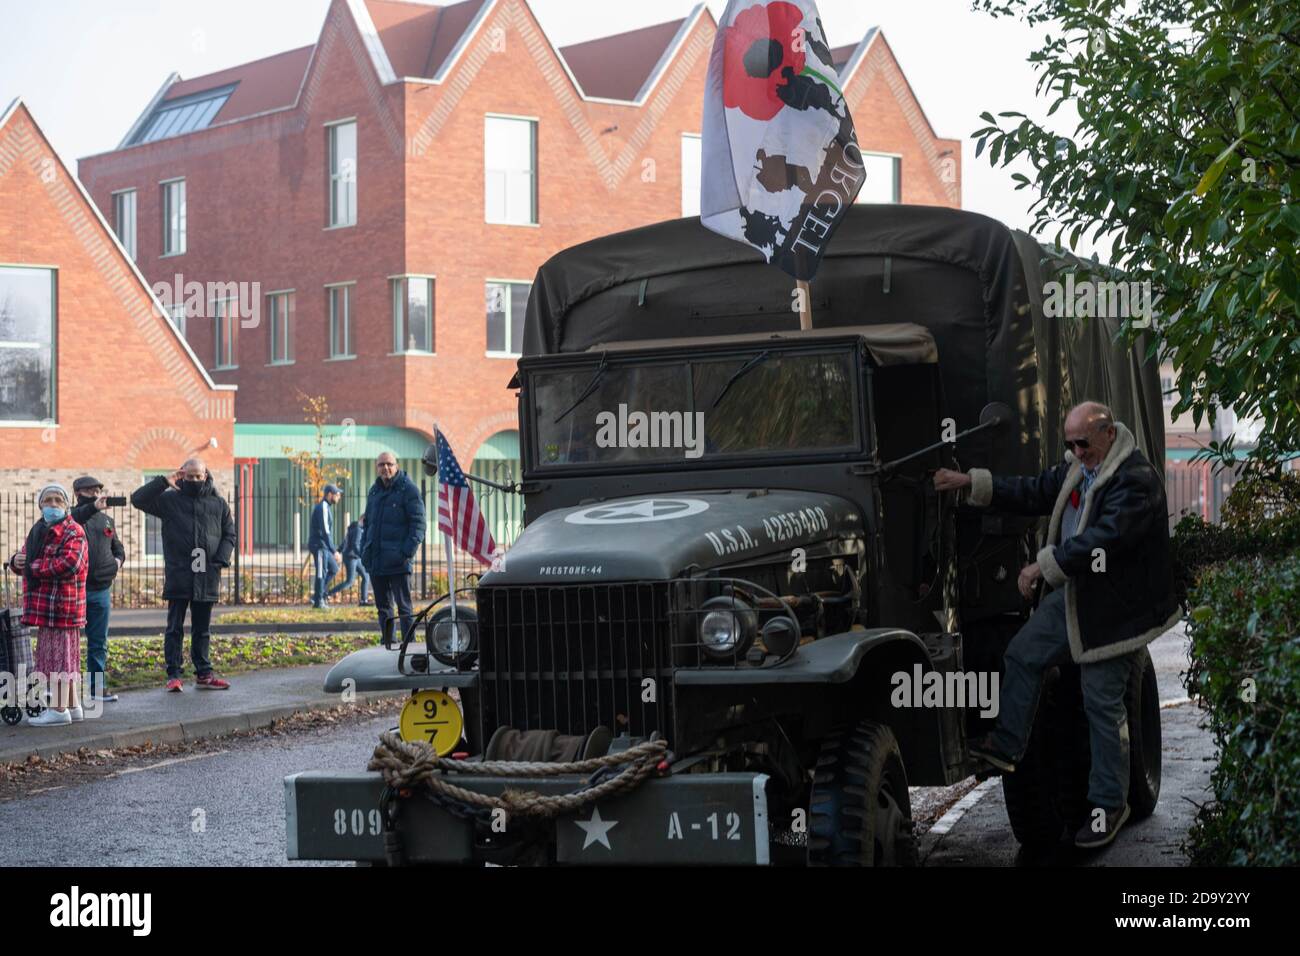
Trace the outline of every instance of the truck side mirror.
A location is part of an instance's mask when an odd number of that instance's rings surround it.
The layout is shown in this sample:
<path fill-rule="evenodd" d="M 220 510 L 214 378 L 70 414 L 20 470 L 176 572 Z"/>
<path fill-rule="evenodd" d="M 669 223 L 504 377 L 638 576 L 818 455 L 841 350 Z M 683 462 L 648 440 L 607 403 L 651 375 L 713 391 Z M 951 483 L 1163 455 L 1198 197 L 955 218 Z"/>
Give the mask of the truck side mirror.
<path fill-rule="evenodd" d="M 421 458 L 423 470 L 426 475 L 432 477 L 437 476 L 438 472 L 438 457 L 436 444 L 430 444 L 426 449 Z"/>
<path fill-rule="evenodd" d="M 1008 426 L 1014 421 L 1014 415 L 1009 406 L 1001 402 L 993 402 L 985 406 L 981 412 L 979 419 L 980 426 L 999 430 Z"/>

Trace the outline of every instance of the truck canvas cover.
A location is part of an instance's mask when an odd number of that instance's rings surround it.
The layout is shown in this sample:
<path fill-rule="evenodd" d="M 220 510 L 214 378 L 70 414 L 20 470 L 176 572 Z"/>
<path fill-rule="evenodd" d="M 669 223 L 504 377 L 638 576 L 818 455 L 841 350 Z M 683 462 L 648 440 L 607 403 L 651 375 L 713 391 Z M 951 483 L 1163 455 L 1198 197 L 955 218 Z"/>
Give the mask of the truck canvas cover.
<path fill-rule="evenodd" d="M 1163 407 L 1156 361 L 1145 359 L 1150 333 L 1132 347 L 1117 343 L 1120 318 L 1057 318 L 1044 315 L 1045 285 L 1081 260 L 1049 255 L 1033 238 L 978 214 L 938 207 L 862 205 L 852 209 L 831 243 L 811 293 L 815 329 L 917 323 L 930 331 L 937 345 L 947 409 L 961 430 L 974 426 L 984 405 L 1000 400 L 1016 411 L 1018 435 L 980 435 L 958 446 L 962 467 L 982 466 L 1004 474 L 1033 474 L 1061 459 L 1064 415 L 1074 403 L 1091 399 L 1109 404 L 1156 467 L 1164 469 Z M 795 331 L 800 327 L 792 281 L 753 250 L 708 231 L 694 218 L 666 222 L 591 241 L 557 254 L 539 270 L 530 296 L 524 342 L 525 356 L 580 352 L 612 343 Z"/>

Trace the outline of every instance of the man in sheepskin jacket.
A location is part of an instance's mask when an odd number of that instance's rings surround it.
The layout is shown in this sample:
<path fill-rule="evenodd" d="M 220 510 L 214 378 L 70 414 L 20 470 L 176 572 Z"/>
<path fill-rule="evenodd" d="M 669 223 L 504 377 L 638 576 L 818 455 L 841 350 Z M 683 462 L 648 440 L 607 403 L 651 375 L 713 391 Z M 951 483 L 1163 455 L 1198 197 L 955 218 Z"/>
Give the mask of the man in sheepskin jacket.
<path fill-rule="evenodd" d="M 974 469 L 965 474 L 941 468 L 933 479 L 939 491 L 968 489 L 967 504 L 1021 515 L 1051 515 L 1045 546 L 1019 576 L 1019 590 L 1030 601 L 1040 578 L 1051 588 L 1033 615 L 1008 645 L 996 730 L 970 747 L 971 754 L 1004 772 L 1013 772 L 1027 747 L 1044 671 L 1069 656 L 1080 665 L 1083 697 L 1091 734 L 1090 804 L 1105 812 L 1105 828 L 1095 833 L 1091 818 L 1075 837 L 1076 846 L 1093 848 L 1109 844 L 1128 818 L 1129 744 L 1125 694 L 1137 651 L 1176 624 L 1181 612 L 1174 597 L 1165 490 L 1159 475 L 1139 450 L 1130 431 L 1102 404 L 1089 402 L 1072 409 L 1065 423 L 1066 460 L 1036 477 L 995 478 L 988 470 Z"/>

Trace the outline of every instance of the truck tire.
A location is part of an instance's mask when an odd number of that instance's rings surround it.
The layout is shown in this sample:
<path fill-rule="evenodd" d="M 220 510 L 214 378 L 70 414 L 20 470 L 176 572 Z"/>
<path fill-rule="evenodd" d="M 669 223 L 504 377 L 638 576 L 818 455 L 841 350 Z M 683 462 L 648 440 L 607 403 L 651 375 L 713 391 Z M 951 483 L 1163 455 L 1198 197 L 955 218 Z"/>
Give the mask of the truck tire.
<path fill-rule="evenodd" d="M 1128 800 L 1133 820 L 1144 819 L 1153 813 L 1160 795 L 1162 772 L 1162 736 L 1161 732 L 1159 692 L 1154 665 L 1148 650 L 1144 647 L 1138 652 L 1126 695 L 1126 703 L 1130 742 L 1130 775 Z"/>
<path fill-rule="evenodd" d="M 1087 780 L 1090 767 L 1089 733 L 1078 683 L 1077 670 L 1068 665 L 1046 671 L 1027 751 L 1013 773 L 1002 775 L 1002 785 L 1009 821 L 1017 841 L 1028 848 L 1039 849 L 1054 846 L 1064 834 L 1079 827 L 1087 815 Z"/>
<path fill-rule="evenodd" d="M 853 728 L 834 735 L 823 741 L 814 774 L 809 824 L 808 857 L 811 866 L 915 866 L 919 864 L 918 848 L 913 831 L 906 775 L 897 740 L 887 725 L 866 719 Z"/>

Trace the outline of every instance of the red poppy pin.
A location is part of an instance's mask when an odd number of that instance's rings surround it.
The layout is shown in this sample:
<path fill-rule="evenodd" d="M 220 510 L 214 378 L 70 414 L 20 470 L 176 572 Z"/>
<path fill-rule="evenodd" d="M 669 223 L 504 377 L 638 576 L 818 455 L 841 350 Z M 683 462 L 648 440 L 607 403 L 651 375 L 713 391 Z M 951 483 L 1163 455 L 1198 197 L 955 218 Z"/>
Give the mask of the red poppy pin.
<path fill-rule="evenodd" d="M 766 4 L 760 3 L 741 12 L 726 32 L 725 45 L 724 105 L 728 108 L 739 108 L 748 116 L 761 121 L 772 120 L 785 105 L 777 91 L 786 83 L 785 70 L 790 70 L 794 76 L 802 73 L 806 64 L 806 53 L 801 49 L 795 49 L 795 39 L 801 28 L 805 13 L 793 4 L 777 0 Z"/>
<path fill-rule="evenodd" d="M 1076 488 L 1071 491 L 1070 500 L 1072 505 L 1076 510 L 1080 507 L 1081 497 L 1079 490 Z"/>
<path fill-rule="evenodd" d="M 112 536 L 114 530 L 110 527 L 105 527 L 104 532 L 105 536 Z"/>

